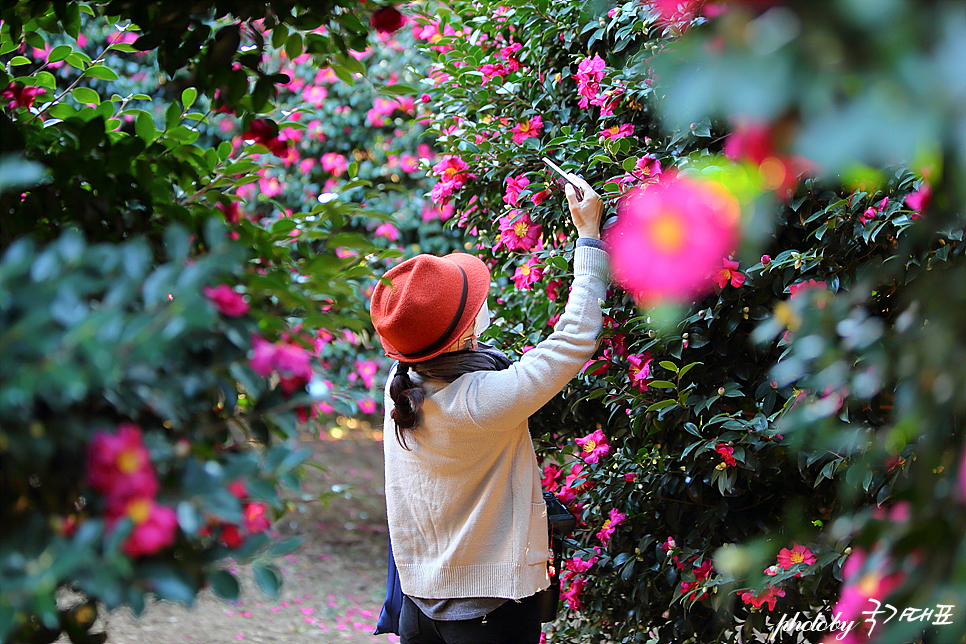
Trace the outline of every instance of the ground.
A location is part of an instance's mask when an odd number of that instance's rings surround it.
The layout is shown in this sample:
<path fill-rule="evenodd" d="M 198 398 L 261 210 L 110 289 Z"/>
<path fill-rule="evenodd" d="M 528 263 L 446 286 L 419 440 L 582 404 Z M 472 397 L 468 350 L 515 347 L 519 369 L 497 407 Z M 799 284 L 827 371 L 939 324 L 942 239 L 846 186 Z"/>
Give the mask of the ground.
<path fill-rule="evenodd" d="M 297 534 L 304 539 L 301 550 L 278 561 L 285 580 L 278 600 L 267 599 L 255 586 L 247 569 L 238 569 L 244 589 L 239 602 L 230 604 L 209 593 L 202 593 L 192 609 L 170 602 L 153 602 L 138 619 L 126 608 L 104 616 L 101 626 L 108 631 L 108 644 L 235 644 L 239 641 L 272 644 L 287 642 L 297 643 L 386 642 L 398 641 L 398 636 L 372 635 L 385 592 L 387 540 L 381 434 L 352 420 L 329 431 L 303 438 L 303 442 L 314 449 L 313 461 L 326 469 L 306 468 L 305 492 L 313 497 L 324 491 L 338 493 L 327 506 L 317 502 L 299 502 L 295 511 L 273 526 L 282 538 Z"/>

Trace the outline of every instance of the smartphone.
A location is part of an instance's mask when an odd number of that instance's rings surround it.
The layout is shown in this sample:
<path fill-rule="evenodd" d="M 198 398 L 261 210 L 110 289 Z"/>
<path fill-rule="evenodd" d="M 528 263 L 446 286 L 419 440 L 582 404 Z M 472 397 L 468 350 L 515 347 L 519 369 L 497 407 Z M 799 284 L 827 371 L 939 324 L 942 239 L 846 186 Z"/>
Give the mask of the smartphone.
<path fill-rule="evenodd" d="M 582 199 L 582 191 L 570 178 L 567 173 L 563 171 L 563 170 L 547 157 L 543 157 L 542 160 L 549 168 L 561 176 L 569 184 L 574 187 L 578 199 Z"/>

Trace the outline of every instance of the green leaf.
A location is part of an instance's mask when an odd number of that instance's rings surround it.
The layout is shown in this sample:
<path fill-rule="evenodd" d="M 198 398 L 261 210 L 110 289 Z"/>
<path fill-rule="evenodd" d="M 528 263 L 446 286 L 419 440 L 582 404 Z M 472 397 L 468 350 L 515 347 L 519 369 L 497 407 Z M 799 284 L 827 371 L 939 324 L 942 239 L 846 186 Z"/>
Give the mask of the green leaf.
<path fill-rule="evenodd" d="M 221 598 L 231 601 L 237 601 L 240 593 L 240 588 L 239 583 L 236 577 L 228 571 L 224 570 L 215 570 L 208 573 L 208 580 L 214 593 Z"/>
<path fill-rule="evenodd" d="M 657 402 L 649 406 L 646 411 L 648 412 L 657 411 L 678 403 L 676 400 L 670 399 Z"/>
<path fill-rule="evenodd" d="M 303 53 L 303 42 L 301 34 L 295 32 L 288 36 L 285 45 L 285 50 L 286 54 L 291 61 Z"/>
<path fill-rule="evenodd" d="M 26 57 L 17 55 L 10 59 L 10 65 L 13 66 L 27 65 L 32 64 L 33 61 Z"/>
<path fill-rule="evenodd" d="M 72 97 L 81 104 L 98 105 L 100 104 L 100 97 L 96 91 L 86 87 L 77 87 L 71 91 Z"/>
<path fill-rule="evenodd" d="M 197 96 L 197 89 L 193 87 L 190 87 L 183 90 L 181 97 L 182 104 L 186 111 L 194 103 Z"/>
<path fill-rule="evenodd" d="M 253 576 L 259 588 L 269 597 L 273 599 L 277 598 L 281 584 L 281 580 L 276 568 L 273 566 L 260 563 L 255 563 L 252 567 Z"/>
<path fill-rule="evenodd" d="M 686 374 L 693 368 L 704 363 L 700 362 L 695 362 L 687 365 L 681 369 L 679 373 L 679 377 L 682 377 Z"/>
<path fill-rule="evenodd" d="M 152 117 L 143 111 L 137 118 L 135 122 L 135 131 L 138 137 L 142 139 L 146 144 L 150 144 L 156 139 L 158 134 Z"/>
<path fill-rule="evenodd" d="M 679 369 L 675 363 L 668 361 L 662 361 L 658 364 L 664 368 L 669 370 L 676 374 L 677 374 Z"/>
<path fill-rule="evenodd" d="M 101 64 L 99 64 L 87 68 L 84 72 L 82 76 L 111 81 L 118 80 L 118 75 L 111 69 Z"/>
<path fill-rule="evenodd" d="M 394 95 L 414 95 L 420 92 L 418 89 L 413 87 L 398 83 L 390 85 L 385 85 L 379 89 L 383 93 Z"/>
<path fill-rule="evenodd" d="M 52 49 L 48 57 L 48 62 L 51 63 L 63 61 L 72 51 L 72 47 L 69 45 L 58 45 Z"/>
<path fill-rule="evenodd" d="M 654 380 L 648 382 L 646 386 L 661 389 L 673 389 L 676 387 L 674 383 L 668 381 L 660 380 Z"/>

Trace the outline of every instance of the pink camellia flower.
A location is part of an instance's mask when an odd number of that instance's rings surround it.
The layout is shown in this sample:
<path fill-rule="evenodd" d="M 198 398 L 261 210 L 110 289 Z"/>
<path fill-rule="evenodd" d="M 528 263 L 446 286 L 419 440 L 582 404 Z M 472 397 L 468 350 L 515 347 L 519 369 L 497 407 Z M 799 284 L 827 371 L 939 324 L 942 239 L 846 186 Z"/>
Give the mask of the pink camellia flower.
<path fill-rule="evenodd" d="M 803 563 L 810 566 L 816 562 L 816 558 L 813 552 L 805 546 L 793 542 L 793 548 L 790 550 L 786 548 L 781 549 L 777 558 L 777 564 L 780 568 L 785 569 L 797 564 Z M 799 572 L 794 576 L 801 576 Z"/>
<path fill-rule="evenodd" d="M 580 610 L 582 607 L 579 597 L 583 590 L 586 582 L 583 577 L 571 579 L 569 587 L 564 591 L 560 591 L 560 598 L 565 601 L 572 610 Z"/>
<path fill-rule="evenodd" d="M 243 512 L 243 519 L 247 531 L 252 534 L 263 532 L 270 527 L 271 522 L 266 515 L 267 509 L 267 504 L 262 502 L 250 502 L 245 504 Z"/>
<path fill-rule="evenodd" d="M 743 285 L 745 281 L 745 275 L 737 271 L 740 263 L 727 259 L 723 259 L 722 266 L 715 275 L 714 279 L 719 288 L 724 288 L 730 282 L 733 287 L 737 288 Z"/>
<path fill-rule="evenodd" d="M 585 560 L 578 556 L 574 556 L 564 562 L 564 567 L 568 570 L 578 573 L 583 573 L 589 570 L 599 560 L 599 556 L 593 556 Z"/>
<path fill-rule="evenodd" d="M 818 281 L 810 278 L 809 280 L 797 283 L 789 286 L 790 299 L 794 300 L 804 292 L 810 289 L 826 289 L 827 285 L 825 281 Z"/>
<path fill-rule="evenodd" d="M 530 251 L 537 246 L 542 231 L 541 226 L 535 224 L 530 218 L 528 213 L 514 210 L 499 220 L 500 238 L 500 243 L 506 246 L 507 250 Z"/>
<path fill-rule="evenodd" d="M 301 346 L 285 342 L 271 343 L 258 336 L 252 336 L 253 348 L 253 355 L 250 361 L 250 365 L 257 374 L 264 377 L 269 375 L 274 371 L 284 378 L 294 378 L 308 382 L 312 375 L 311 362 L 311 354 Z"/>
<path fill-rule="evenodd" d="M 229 317 L 239 317 L 245 315 L 249 310 L 249 306 L 243 295 L 237 292 L 226 284 L 221 284 L 216 287 L 204 287 L 203 294 L 213 302 L 220 313 Z"/>
<path fill-rule="evenodd" d="M 614 508 L 611 508 L 609 515 L 610 515 L 599 532 L 595 535 L 606 545 L 609 541 L 617 527 L 625 522 L 627 515 L 618 511 Z"/>
<path fill-rule="evenodd" d="M 648 390 L 648 384 L 651 380 L 650 375 L 650 365 L 652 357 L 648 350 L 643 354 L 636 354 L 627 356 L 630 366 L 629 373 L 632 385 L 639 391 L 644 392 Z"/>
<path fill-rule="evenodd" d="M 456 190 L 462 188 L 469 179 L 473 178 L 473 175 L 467 172 L 468 164 L 459 157 L 454 155 L 445 155 L 433 168 L 433 173 L 439 177 L 439 182 L 432 188 L 431 195 L 433 202 L 440 203 L 447 198 Z"/>
<path fill-rule="evenodd" d="M 878 214 L 875 208 L 870 207 L 865 209 L 865 210 L 859 217 L 860 222 L 864 225 L 873 219 Z"/>
<path fill-rule="evenodd" d="M 543 489 L 554 493 L 560 485 L 557 480 L 562 472 L 562 469 L 554 463 L 549 463 L 544 466 L 543 472 L 544 474 L 541 483 Z"/>
<path fill-rule="evenodd" d="M 519 123 L 511 130 L 513 134 L 512 139 L 518 145 L 528 138 L 540 136 L 543 125 L 541 116 L 534 116 L 527 121 Z"/>
<path fill-rule="evenodd" d="M 515 54 L 522 49 L 523 45 L 518 41 L 500 49 L 500 57 L 504 62 L 508 71 L 513 72 L 519 70 L 520 64 L 518 60 L 516 59 Z"/>
<path fill-rule="evenodd" d="M 740 597 L 745 604 L 751 605 L 755 608 L 760 609 L 763 605 L 767 605 L 768 610 L 774 610 L 777 602 L 777 597 L 785 597 L 785 592 L 781 587 L 770 585 L 759 594 L 752 590 L 741 592 L 739 593 Z M 836 614 L 834 610 L 832 614 Z"/>
<path fill-rule="evenodd" d="M 345 156 L 334 152 L 327 152 L 321 156 L 320 164 L 323 171 L 329 172 L 333 177 L 337 177 L 346 171 L 348 164 Z"/>
<path fill-rule="evenodd" d="M 517 267 L 512 279 L 517 288 L 525 290 L 530 290 L 533 284 L 540 280 L 543 275 L 543 267 L 538 262 L 537 258 L 531 257 L 524 266 Z"/>
<path fill-rule="evenodd" d="M 371 397 L 367 397 L 359 401 L 359 408 L 362 413 L 368 414 L 372 414 L 376 413 L 377 409 L 377 405 L 375 400 Z"/>
<path fill-rule="evenodd" d="M 157 493 L 158 485 L 148 452 L 143 443 L 140 427 L 132 423 L 121 423 L 114 434 L 100 430 L 96 432 L 88 448 L 86 465 L 88 481 L 92 488 L 109 497 L 109 505 L 119 504 L 123 506 L 128 499 L 137 496 L 153 496 Z"/>
<path fill-rule="evenodd" d="M 662 168 L 659 160 L 651 155 L 644 155 L 638 159 L 635 165 L 635 169 L 632 173 L 634 177 L 642 181 L 652 180 L 659 178 L 662 172 Z"/>
<path fill-rule="evenodd" d="M 390 222 L 385 222 L 377 227 L 374 232 L 374 235 L 378 237 L 384 237 L 391 241 L 397 241 L 400 236 L 399 230 Z"/>
<path fill-rule="evenodd" d="M 907 195 L 904 200 L 905 205 L 909 207 L 913 212 L 912 219 L 919 219 L 922 215 L 923 210 L 927 207 L 931 200 L 931 188 L 930 184 L 923 182 L 915 191 Z"/>
<path fill-rule="evenodd" d="M 395 7 L 389 6 L 384 6 L 373 13 L 370 20 L 370 24 L 378 33 L 389 34 L 393 33 L 401 28 L 405 24 L 406 19 Z"/>
<path fill-rule="evenodd" d="M 599 92 L 599 84 L 605 75 L 605 62 L 598 54 L 592 58 L 588 57 L 578 63 L 578 72 L 572 77 L 577 81 L 578 87 L 578 93 L 581 97 L 578 106 L 582 109 L 586 109 L 589 105 L 591 100 L 596 98 Z"/>
<path fill-rule="evenodd" d="M 669 536 L 666 541 L 658 546 L 658 549 L 666 553 L 668 553 L 677 546 L 676 542 L 673 538 Z"/>
<path fill-rule="evenodd" d="M 507 183 L 506 192 L 503 198 L 504 202 L 514 207 L 518 206 L 518 202 L 519 194 L 529 186 L 529 180 L 524 174 L 517 177 L 507 177 Z"/>
<path fill-rule="evenodd" d="M 111 517 L 110 523 L 114 523 L 124 516 L 130 518 L 134 525 L 122 547 L 123 551 L 130 557 L 134 558 L 151 555 L 173 544 L 175 539 L 177 527 L 177 518 L 173 508 L 158 504 L 152 497 L 137 497 L 128 501 L 122 514 L 118 516 Z"/>
<path fill-rule="evenodd" d="M 643 305 L 653 304 L 663 300 L 686 302 L 709 291 L 713 286 L 712 276 L 736 247 L 740 210 L 738 202 L 720 183 L 702 182 L 665 172 L 660 181 L 632 189 L 620 201 L 617 223 L 605 232 L 605 240 L 612 251 L 614 279 Z"/>
<path fill-rule="evenodd" d="M 375 381 L 375 376 L 379 369 L 379 364 L 372 360 L 356 360 L 355 362 L 356 372 L 361 378 L 365 387 L 368 389 L 372 387 Z"/>
<path fill-rule="evenodd" d="M 736 466 L 736 461 L 733 456 L 734 450 L 732 446 L 722 442 L 715 447 L 715 451 L 721 456 L 725 465 L 729 467 L 732 466 Z"/>
<path fill-rule="evenodd" d="M 597 463 L 603 457 L 607 456 L 612 452 L 612 448 L 608 443 L 606 437 L 601 429 L 598 429 L 582 438 L 578 438 L 574 441 L 582 448 L 581 457 L 588 463 Z"/>
<path fill-rule="evenodd" d="M 842 569 L 843 585 L 840 597 L 831 613 L 844 623 L 853 620 L 858 621 L 860 631 L 868 627 L 862 611 L 867 611 L 873 604 L 868 600 L 875 599 L 883 603 L 888 595 L 905 581 L 905 574 L 900 571 L 889 574 L 885 573 L 891 565 L 891 560 L 883 555 L 874 556 L 870 559 L 865 550 L 856 547 L 848 557 Z M 863 638 L 854 640 L 856 642 L 868 640 Z"/>
<path fill-rule="evenodd" d="M 620 125 L 615 125 L 604 129 L 599 132 L 598 136 L 605 139 L 615 140 L 633 135 L 634 129 L 634 125 L 627 123 Z"/>
<path fill-rule="evenodd" d="M 550 190 L 544 190 L 531 195 L 531 201 L 534 205 L 538 205 L 544 201 L 550 194 Z"/>

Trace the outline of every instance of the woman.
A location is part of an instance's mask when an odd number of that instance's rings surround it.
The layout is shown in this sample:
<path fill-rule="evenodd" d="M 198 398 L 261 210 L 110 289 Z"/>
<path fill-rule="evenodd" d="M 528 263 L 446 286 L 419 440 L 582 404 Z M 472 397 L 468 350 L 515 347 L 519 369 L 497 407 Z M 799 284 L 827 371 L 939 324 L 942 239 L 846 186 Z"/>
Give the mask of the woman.
<path fill-rule="evenodd" d="M 400 361 L 390 374 L 386 392 L 385 442 L 386 496 L 391 541 L 404 599 L 400 617 L 401 644 L 537 644 L 541 629 L 534 594 L 548 586 L 548 526 L 535 453 L 528 432 L 527 419 L 571 380 L 593 355 L 602 326 L 601 304 L 607 290 L 608 256 L 598 238 L 602 206 L 598 195 L 581 178 L 570 174 L 582 197 L 568 183 L 565 194 L 578 236 L 574 259 L 574 280 L 568 303 L 552 334 L 513 365 L 501 352 L 476 342 L 489 320 L 486 302 L 490 284 L 490 272 L 479 258 L 458 252 L 442 258 L 421 254 L 387 271 L 372 295 L 371 316 L 387 356 Z"/>

